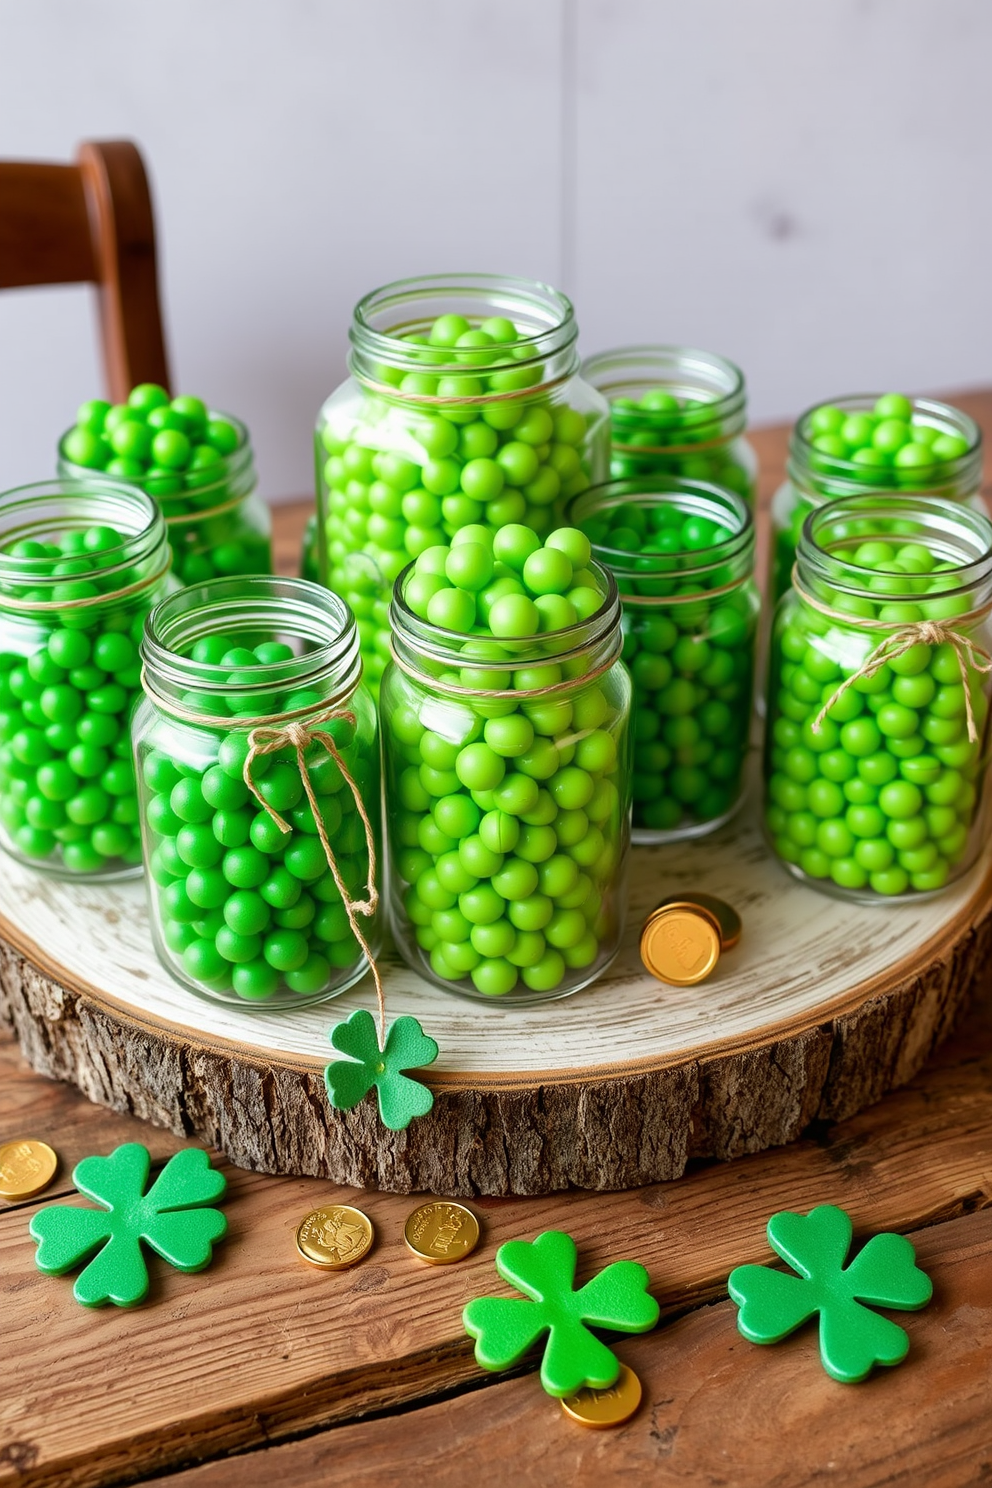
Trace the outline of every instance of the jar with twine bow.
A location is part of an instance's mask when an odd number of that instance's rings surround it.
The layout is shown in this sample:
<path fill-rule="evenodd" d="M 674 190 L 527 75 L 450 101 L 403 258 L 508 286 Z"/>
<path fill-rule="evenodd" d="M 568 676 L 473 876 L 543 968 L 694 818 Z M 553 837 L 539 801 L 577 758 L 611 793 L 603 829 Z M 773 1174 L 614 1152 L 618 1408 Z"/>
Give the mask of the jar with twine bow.
<path fill-rule="evenodd" d="M 766 745 L 766 827 L 776 853 L 795 875 L 836 895 L 868 903 L 907 900 L 938 893 L 972 866 L 984 839 L 992 630 L 992 525 L 985 515 L 937 498 L 873 494 L 840 498 L 813 511 L 803 526 L 791 587 L 778 607 L 772 637 Z"/>
<path fill-rule="evenodd" d="M 619 348 L 586 358 L 582 374 L 609 401 L 612 433 L 611 475 L 619 480 L 657 474 L 711 482 L 733 491 L 754 505 L 758 466 L 756 453 L 746 437 L 747 398 L 744 375 L 734 364 L 712 353 L 680 346 L 659 345 Z"/>
<path fill-rule="evenodd" d="M 145 468 L 133 462 L 117 460 L 116 464 L 133 465 L 125 478 L 143 489 L 158 502 L 164 515 L 173 556 L 173 572 L 181 585 L 201 584 L 217 577 L 272 572 L 271 517 L 267 504 L 258 497 L 252 446 L 247 427 L 232 415 L 209 410 L 206 416 L 225 425 L 238 438 L 235 448 L 225 455 L 208 445 L 194 445 L 190 464 L 184 469 Z M 69 430 L 59 442 L 59 474 L 79 479 L 91 473 L 67 459 L 64 449 Z M 159 426 L 183 432 L 180 417 Z"/>
<path fill-rule="evenodd" d="M 893 399 L 892 395 L 864 394 L 835 399 L 807 410 L 795 423 L 790 439 L 786 481 L 776 491 L 771 507 L 772 551 L 770 586 L 773 603 L 788 589 L 802 526 L 812 510 L 826 502 L 869 490 L 925 494 L 967 504 L 977 511 L 984 511 L 980 491 L 982 472 L 982 436 L 977 424 L 963 411 L 933 399 Z M 902 404 L 907 439 L 914 449 L 910 458 L 924 462 L 905 466 L 873 449 L 867 455 L 874 463 L 860 463 L 865 458 L 831 436 L 824 440 L 821 424 L 830 422 L 829 409 L 845 417 L 840 427 L 863 437 L 880 421 L 873 412 L 881 400 L 883 410 L 892 403 Z"/>
<path fill-rule="evenodd" d="M 417 616 L 406 599 L 415 566 L 401 574 L 392 601 L 393 660 L 384 677 L 380 701 L 386 785 L 391 922 L 398 948 L 409 965 L 442 989 L 485 1000 L 520 1003 L 563 997 L 595 981 L 616 954 L 625 917 L 630 805 L 630 679 L 621 661 L 620 603 L 614 578 L 597 564 L 588 564 L 580 581 L 596 586 L 587 619 L 538 635 L 493 638 L 485 625 L 468 634 L 442 629 Z"/>
<path fill-rule="evenodd" d="M 156 950 L 167 969 L 186 986 L 214 999 L 279 1009 L 334 997 L 371 970 L 379 988 L 375 959 L 381 939 L 378 911 L 379 763 L 376 710 L 361 680 L 361 661 L 354 618 L 341 598 L 303 580 L 248 576 L 183 589 L 158 606 L 147 620 L 142 646 L 144 698 L 134 718 L 133 737 L 140 788 L 141 824 Z"/>
<path fill-rule="evenodd" d="M 85 481 L 58 480 L 0 493 L 0 845 L 28 865 L 73 878 L 100 879 L 138 875 L 141 863 L 137 801 L 128 726 L 133 705 L 140 692 L 139 642 L 146 614 L 170 588 L 170 555 L 162 516 L 149 496 L 126 484 L 92 477 Z"/>
<path fill-rule="evenodd" d="M 559 504 L 591 482 L 606 479 L 609 441 L 606 403 L 580 378 L 575 314 L 569 300 L 551 287 L 534 281 L 493 275 L 450 274 L 398 281 L 370 292 L 354 308 L 348 378 L 324 403 L 316 427 L 317 521 L 305 543 L 303 574 L 327 583 L 347 600 L 358 618 L 368 683 L 375 692 L 389 657 L 389 607 L 393 583 L 404 566 L 428 547 L 445 543 L 465 525 L 523 522 L 541 535 L 551 530 Z"/>
<path fill-rule="evenodd" d="M 589 536 L 596 559 L 615 574 L 623 605 L 624 655 L 634 683 L 633 841 L 656 844 L 704 835 L 724 823 L 742 803 L 751 718 L 760 598 L 754 578 L 755 529 L 750 508 L 741 496 L 709 484 L 658 475 L 611 482 L 583 493 L 570 504 L 566 519 Z"/>

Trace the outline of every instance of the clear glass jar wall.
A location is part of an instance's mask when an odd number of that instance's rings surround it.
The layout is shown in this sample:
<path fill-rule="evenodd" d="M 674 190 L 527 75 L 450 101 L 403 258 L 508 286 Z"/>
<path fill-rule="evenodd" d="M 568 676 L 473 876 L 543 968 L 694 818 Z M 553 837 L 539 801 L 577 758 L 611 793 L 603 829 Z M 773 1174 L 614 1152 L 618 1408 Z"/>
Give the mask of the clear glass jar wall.
<path fill-rule="evenodd" d="M 145 616 L 167 590 L 170 558 L 164 523 L 155 503 L 136 488 L 92 477 L 84 481 L 62 480 L 18 488 L 0 495 L 0 843 L 11 855 L 30 865 L 73 877 L 104 878 L 140 872 L 138 810 L 128 728 L 129 716 L 140 691 L 139 645 Z"/>
<path fill-rule="evenodd" d="M 388 610 L 393 583 L 407 562 L 469 524 L 525 523 L 540 535 L 549 531 L 564 500 L 607 474 L 609 436 L 606 403 L 581 380 L 576 346 L 577 328 L 571 302 L 551 288 L 529 281 L 479 274 L 405 280 L 374 291 L 356 306 L 351 334 L 350 377 L 321 408 L 316 433 L 318 508 L 317 551 L 305 550 L 303 572 L 325 582 L 349 602 L 358 618 L 368 683 L 375 688 L 388 659 Z"/>
<path fill-rule="evenodd" d="M 181 590 L 157 608 L 148 619 L 142 649 L 148 691 L 135 716 L 133 735 L 154 940 L 162 962 L 179 981 L 208 997 L 281 1008 L 338 995 L 362 976 L 367 966 L 329 866 L 292 743 L 253 758 L 248 770 L 261 798 L 257 800 L 244 778 L 254 728 L 281 729 L 293 720 L 329 732 L 360 794 L 377 842 L 380 818 L 378 733 L 374 705 L 361 680 L 361 662 L 354 618 L 339 597 L 304 581 L 257 576 L 228 579 Z M 316 738 L 306 746 L 304 758 L 323 824 L 350 898 L 365 899 L 369 864 L 365 826 L 352 791 L 336 761 Z M 379 919 L 358 922 L 374 956 L 380 943 Z M 279 814 L 289 831 L 274 820 L 265 807 Z"/>
<path fill-rule="evenodd" d="M 709 482 L 730 489 L 754 504 L 758 465 L 756 453 L 745 436 L 747 406 L 744 376 L 735 365 L 713 354 L 679 346 L 634 346 L 600 353 L 583 361 L 582 374 L 609 402 L 612 440 L 611 475 L 618 479 L 657 474 Z"/>
<path fill-rule="evenodd" d="M 227 451 L 200 443 L 193 452 L 203 451 L 203 461 L 183 468 L 153 467 L 144 471 L 138 464 L 126 479 L 153 496 L 163 510 L 173 555 L 173 572 L 181 585 L 200 584 L 217 577 L 272 572 L 271 517 L 267 504 L 258 497 L 252 449 L 247 427 L 231 415 L 204 410 L 210 424 L 229 432 L 223 442 Z M 77 447 L 72 438 L 80 432 L 78 424 L 60 439 L 58 468 L 61 476 L 84 478 L 92 471 L 68 457 Z M 168 435 L 188 438 L 178 426 L 168 425 Z M 91 455 L 94 460 L 105 458 L 97 452 Z M 126 413 L 126 405 L 114 405 Z"/>
<path fill-rule="evenodd" d="M 483 640 L 430 626 L 415 615 L 404 597 L 412 566 L 396 586 L 391 612 L 396 660 L 384 675 L 380 702 L 389 826 L 391 918 L 398 947 L 408 964 L 438 986 L 467 996 L 518 1003 L 562 997 L 593 982 L 615 956 L 625 916 L 630 804 L 630 679 L 621 661 L 620 607 L 615 580 L 597 565 L 590 565 L 604 601 L 592 616 L 562 630 L 522 639 Z"/>
<path fill-rule="evenodd" d="M 596 559 L 615 574 L 623 606 L 624 658 L 631 671 L 634 689 L 633 841 L 655 843 L 702 835 L 726 821 L 742 800 L 754 684 L 755 655 L 760 601 L 754 578 L 755 531 L 750 508 L 740 496 L 705 483 L 656 476 L 609 483 L 583 493 L 571 503 L 566 519 L 589 537 Z"/>
<path fill-rule="evenodd" d="M 864 495 L 839 499 L 816 509 L 804 524 L 797 555 L 796 582 L 779 604 L 772 635 L 766 745 L 766 828 L 775 850 L 796 876 L 841 896 L 871 903 L 918 897 L 942 889 L 972 865 L 983 836 L 990 680 L 969 665 L 967 642 L 988 650 L 992 637 L 988 609 L 992 594 L 992 525 L 984 515 L 932 497 Z M 883 641 L 892 653 L 865 675 L 865 662 Z M 921 622 L 937 623 L 944 629 L 914 637 Z"/>
<path fill-rule="evenodd" d="M 868 394 L 841 398 L 809 409 L 796 421 L 790 440 L 786 479 L 773 498 L 771 584 L 773 602 L 787 591 L 803 524 L 813 508 L 843 496 L 874 490 L 926 494 L 968 504 L 981 512 L 982 440 L 980 429 L 968 415 L 949 405 L 929 399 L 907 399 L 897 395 Z M 872 439 L 883 420 L 874 412 L 881 403 L 883 412 L 891 405 L 902 417 L 893 422 L 904 425 L 903 444 L 894 451 L 876 447 Z M 899 429 L 882 429 L 881 444 L 899 441 Z M 865 448 L 854 448 L 855 439 L 867 439 Z"/>

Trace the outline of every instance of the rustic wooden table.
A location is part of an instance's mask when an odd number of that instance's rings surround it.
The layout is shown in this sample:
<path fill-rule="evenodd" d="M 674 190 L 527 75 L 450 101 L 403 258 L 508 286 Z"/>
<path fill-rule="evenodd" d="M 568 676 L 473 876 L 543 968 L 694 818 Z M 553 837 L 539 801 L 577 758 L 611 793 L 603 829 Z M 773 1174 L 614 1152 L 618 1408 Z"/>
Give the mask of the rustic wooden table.
<path fill-rule="evenodd" d="M 475 1201 L 483 1238 L 474 1256 L 454 1267 L 424 1268 L 406 1252 L 401 1233 L 413 1199 L 228 1170 L 230 1232 L 207 1273 L 187 1277 L 154 1261 L 150 1301 L 138 1310 L 89 1312 L 73 1302 L 68 1280 L 44 1277 L 35 1269 L 27 1222 L 40 1203 L 72 1196 L 71 1170 L 80 1157 L 141 1140 L 160 1162 L 183 1143 L 30 1072 L 9 1035 L 0 1033 L 0 1140 L 29 1135 L 47 1139 L 62 1157 L 58 1179 L 41 1199 L 0 1209 L 0 1362 L 0 1483 L 86 1485 L 166 1479 L 170 1488 L 242 1488 L 247 1483 L 381 1485 L 408 1479 L 435 1485 L 598 1484 L 632 1478 L 654 1484 L 791 1488 L 829 1478 L 851 1488 L 900 1484 L 947 1488 L 992 1481 L 992 987 L 987 986 L 961 1028 L 912 1083 L 847 1123 L 811 1130 L 790 1148 L 692 1170 L 678 1182 L 617 1194 L 566 1193 L 546 1198 Z M 531 1365 L 501 1378 L 478 1371 L 459 1317 L 471 1296 L 504 1290 L 492 1266 L 498 1244 L 552 1227 L 571 1231 L 580 1246 L 580 1279 L 612 1258 L 635 1257 L 647 1266 L 664 1315 L 654 1334 L 620 1341 L 616 1350 L 645 1383 L 645 1401 L 629 1425 L 592 1433 L 570 1422 L 541 1390 Z M 777 1208 L 806 1210 L 823 1202 L 846 1206 L 860 1236 L 882 1227 L 909 1233 L 936 1289 L 931 1307 L 904 1319 L 912 1340 L 907 1363 L 856 1388 L 833 1383 L 821 1370 L 811 1327 L 773 1349 L 755 1348 L 738 1335 L 725 1281 L 734 1264 L 768 1259 L 764 1223 Z M 369 1259 L 351 1271 L 325 1274 L 309 1269 L 295 1256 L 294 1227 L 309 1208 L 332 1202 L 356 1202 L 372 1217 L 379 1238 Z M 784 430 L 758 432 L 765 496 L 778 483 L 784 458 Z M 277 549 L 283 569 L 295 564 L 303 506 L 277 513 Z M 957 399 L 992 433 L 992 394 Z"/>

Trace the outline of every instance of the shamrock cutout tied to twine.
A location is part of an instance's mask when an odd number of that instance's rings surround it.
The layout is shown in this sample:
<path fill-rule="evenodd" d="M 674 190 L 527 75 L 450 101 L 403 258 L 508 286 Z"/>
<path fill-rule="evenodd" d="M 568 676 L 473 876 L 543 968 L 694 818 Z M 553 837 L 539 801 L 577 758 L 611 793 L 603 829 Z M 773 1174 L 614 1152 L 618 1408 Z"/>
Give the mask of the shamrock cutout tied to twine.
<path fill-rule="evenodd" d="M 766 1344 L 780 1341 L 818 1313 L 820 1354 L 825 1371 L 838 1382 L 853 1383 L 865 1379 L 876 1364 L 893 1366 L 904 1360 L 910 1339 L 902 1327 L 870 1310 L 866 1304 L 900 1310 L 919 1310 L 932 1298 L 932 1282 L 916 1265 L 913 1245 L 901 1235 L 887 1232 L 873 1237 L 845 1268 L 852 1237 L 852 1223 L 846 1211 L 834 1206 L 819 1206 L 806 1215 L 783 1211 L 772 1216 L 767 1225 L 768 1242 L 798 1275 L 783 1273 L 763 1264 L 737 1267 L 729 1276 L 728 1292 L 740 1309 L 737 1326 L 744 1337 L 755 1343 Z"/>
<path fill-rule="evenodd" d="M 35 1214 L 28 1229 L 39 1244 L 35 1264 L 46 1274 L 63 1275 L 98 1250 L 74 1283 L 73 1295 L 79 1303 L 93 1308 L 109 1302 L 130 1307 L 144 1300 L 150 1287 L 142 1241 L 177 1270 L 195 1273 L 210 1264 L 213 1243 L 225 1235 L 228 1221 L 218 1209 L 205 1207 L 225 1195 L 225 1176 L 211 1168 L 206 1152 L 194 1148 L 182 1149 L 168 1161 L 146 1195 L 150 1161 L 146 1147 L 132 1142 L 118 1147 L 109 1157 L 86 1157 L 74 1168 L 73 1181 L 81 1193 L 103 1207 L 99 1211 L 60 1204 L 44 1207 Z"/>
<path fill-rule="evenodd" d="M 438 1044 L 423 1031 L 417 1019 L 407 1015 L 397 1018 L 390 1027 L 382 1048 L 377 1038 L 375 1023 L 368 1010 L 360 1009 L 332 1029 L 329 1036 L 334 1049 L 351 1057 L 333 1062 L 325 1068 L 325 1081 L 331 1105 L 340 1110 L 351 1110 L 374 1088 L 377 1092 L 381 1119 L 386 1127 L 394 1131 L 404 1130 L 414 1118 L 427 1114 L 433 1106 L 433 1095 L 427 1087 L 403 1074 L 403 1070 L 422 1067 L 433 1062 L 439 1053 Z"/>
<path fill-rule="evenodd" d="M 659 1319 L 659 1303 L 647 1292 L 648 1274 L 642 1265 L 628 1259 L 610 1264 L 577 1292 L 573 1287 L 576 1262 L 575 1240 L 561 1231 L 547 1231 L 531 1242 L 509 1241 L 497 1250 L 496 1266 L 500 1276 L 532 1300 L 481 1297 L 468 1303 L 462 1315 L 466 1331 L 476 1340 L 475 1357 L 479 1365 L 488 1370 L 502 1370 L 518 1362 L 545 1332 L 549 1333 L 543 1356 L 540 1379 L 547 1394 L 565 1397 L 583 1387 L 605 1389 L 616 1383 L 621 1365 L 611 1350 L 591 1333 L 588 1325 L 630 1333 L 651 1331 Z"/>

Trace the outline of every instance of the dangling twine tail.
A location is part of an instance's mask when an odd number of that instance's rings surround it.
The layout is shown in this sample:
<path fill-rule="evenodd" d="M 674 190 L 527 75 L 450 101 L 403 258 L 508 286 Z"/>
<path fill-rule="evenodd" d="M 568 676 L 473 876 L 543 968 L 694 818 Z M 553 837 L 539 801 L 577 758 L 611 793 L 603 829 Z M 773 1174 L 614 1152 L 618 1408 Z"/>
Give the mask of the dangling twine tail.
<path fill-rule="evenodd" d="M 356 717 L 350 711 L 331 708 L 315 714 L 306 720 L 295 719 L 281 726 L 257 726 L 248 733 L 249 750 L 242 771 L 244 783 L 271 820 L 285 833 L 292 829 L 281 815 L 265 801 L 251 773 L 253 760 L 288 747 L 295 749 L 301 780 L 312 811 L 318 836 L 354 934 L 365 955 L 375 983 L 379 1016 L 378 1039 L 380 1051 L 384 1051 L 386 1035 L 385 1003 L 381 977 L 373 955 L 356 919 L 357 915 L 372 916 L 379 905 L 376 885 L 376 853 L 372 826 L 359 790 L 344 761 L 331 734 L 319 725 L 341 718 L 356 727 Z M 305 758 L 306 751 L 312 742 L 318 742 L 335 762 L 350 790 L 364 827 L 368 852 L 368 871 L 365 900 L 356 900 L 352 898 L 342 878 L 322 817 Z"/>
<path fill-rule="evenodd" d="M 936 621 L 921 621 L 898 627 L 886 636 L 870 653 L 861 666 L 839 685 L 818 713 L 812 725 L 812 731 L 818 734 L 828 713 L 853 684 L 862 678 L 869 679 L 878 673 L 884 665 L 904 654 L 917 644 L 938 645 L 947 643 L 952 647 L 958 662 L 964 693 L 968 738 L 974 744 L 978 737 L 969 687 L 968 668 L 981 675 L 988 675 L 992 670 L 992 658 L 987 651 L 953 628 Z M 850 625 L 853 617 L 840 615 L 817 603 L 803 592 L 803 600 L 822 613 L 832 615 Z M 872 628 L 881 628 L 882 622 L 862 622 Z"/>

